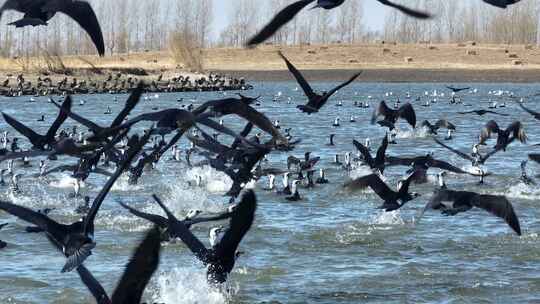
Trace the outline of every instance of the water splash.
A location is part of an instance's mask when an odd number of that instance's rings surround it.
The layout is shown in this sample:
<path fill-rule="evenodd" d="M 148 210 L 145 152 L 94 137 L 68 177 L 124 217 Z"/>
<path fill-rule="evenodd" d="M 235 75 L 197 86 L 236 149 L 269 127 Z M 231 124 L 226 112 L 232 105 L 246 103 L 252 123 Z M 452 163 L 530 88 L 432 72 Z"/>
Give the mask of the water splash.
<path fill-rule="evenodd" d="M 540 189 L 536 186 L 532 185 L 528 185 L 522 182 L 519 183 L 514 185 L 509 188 L 505 193 L 501 193 L 501 195 L 505 195 L 508 197 L 514 198 L 518 198 L 530 200 L 536 200 L 540 198 Z"/>
<path fill-rule="evenodd" d="M 152 300 L 157 303 L 203 303 L 214 304 L 227 303 L 229 295 L 212 286 L 208 285 L 206 274 L 199 269 L 191 268 L 185 269 L 175 268 L 169 271 L 161 273 L 157 276 L 155 291 Z M 232 294 L 237 293 L 233 289 Z"/>
<path fill-rule="evenodd" d="M 396 211 L 387 212 L 383 211 L 379 214 L 374 216 L 369 222 L 373 225 L 404 225 L 406 224 L 402 217 L 401 216 L 400 210 L 394 210 Z"/>
<path fill-rule="evenodd" d="M 224 193 L 228 191 L 232 186 L 233 182 L 229 176 L 222 172 L 218 171 L 213 168 L 209 166 L 203 166 L 201 167 L 196 167 L 192 168 L 186 172 L 186 178 L 187 180 L 195 182 L 199 175 L 202 179 L 202 184 L 208 192 L 213 193 Z"/>
<path fill-rule="evenodd" d="M 122 174 L 113 185 L 111 189 L 111 191 L 118 191 L 123 192 L 134 191 L 138 191 L 143 189 L 143 187 L 139 185 L 133 185 L 129 184 L 129 175 L 127 174 Z"/>
<path fill-rule="evenodd" d="M 76 179 L 68 175 L 62 175 L 60 179 L 56 181 L 51 182 L 49 186 L 56 188 L 69 189 L 73 188 L 76 182 Z M 81 180 L 80 185 L 81 189 L 84 188 L 88 187 L 88 184 L 82 181 Z"/>

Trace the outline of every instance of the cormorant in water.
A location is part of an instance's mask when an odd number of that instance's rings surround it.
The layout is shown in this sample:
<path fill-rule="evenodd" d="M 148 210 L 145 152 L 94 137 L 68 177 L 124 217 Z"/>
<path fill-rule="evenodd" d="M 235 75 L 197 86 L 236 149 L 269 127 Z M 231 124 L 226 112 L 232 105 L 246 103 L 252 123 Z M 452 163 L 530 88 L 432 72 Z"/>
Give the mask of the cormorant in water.
<path fill-rule="evenodd" d="M 320 170 L 319 168 L 319 177 L 316 181 L 317 184 L 325 184 L 329 183 L 328 179 L 326 179 L 325 174 L 325 170 L 321 168 Z"/>
<path fill-rule="evenodd" d="M 437 134 L 438 129 L 443 128 L 445 128 L 449 130 L 456 130 L 456 127 L 451 123 L 446 120 L 442 119 L 439 119 L 433 126 L 428 120 L 424 120 L 421 124 L 422 127 L 426 127 L 428 130 L 430 134 L 438 135 Z"/>
<path fill-rule="evenodd" d="M 361 189 L 369 186 L 380 198 L 384 200 L 384 204 L 378 208 L 387 211 L 393 211 L 399 209 L 405 205 L 406 203 L 421 195 L 415 192 L 409 193 L 409 186 L 416 173 L 414 171 L 407 179 L 399 181 L 397 191 L 391 190 L 386 183 L 382 181 L 380 177 L 376 174 L 372 174 L 358 178 L 348 182 L 343 186 L 352 189 Z"/>
<path fill-rule="evenodd" d="M 245 235 L 251 227 L 255 217 L 255 213 L 257 205 L 256 197 L 253 191 L 249 190 L 243 196 L 240 202 L 234 210 L 230 222 L 230 226 L 221 239 L 217 244 L 209 249 L 205 247 L 201 241 L 193 234 L 183 222 L 178 220 L 158 198 L 154 196 L 156 200 L 165 211 L 169 220 L 169 229 L 171 233 L 180 238 L 185 244 L 201 262 L 207 266 L 207 274 L 209 282 L 214 283 L 224 283 L 227 279 L 228 275 L 233 269 L 236 259 L 238 246 Z"/>
<path fill-rule="evenodd" d="M 391 130 L 395 128 L 395 124 L 399 118 L 405 119 L 413 128 L 416 127 L 416 115 L 413 106 L 409 103 L 407 103 L 395 110 L 390 108 L 386 105 L 385 101 L 381 101 L 378 107 L 374 110 L 371 121 L 372 124 L 378 123 L 383 126 L 387 127 Z M 381 121 L 377 121 L 378 116 L 384 116 L 384 119 Z"/>
<path fill-rule="evenodd" d="M 297 201 L 301 200 L 301 198 L 298 191 L 298 184 L 301 182 L 298 180 L 294 180 L 292 183 L 291 189 L 292 195 L 285 198 L 289 201 Z"/>
<path fill-rule="evenodd" d="M 381 171 L 379 172 L 384 173 L 385 164 L 386 158 L 386 150 L 388 146 L 388 137 L 389 136 L 385 135 L 382 140 L 381 144 L 377 151 L 375 159 L 373 158 L 367 147 L 363 145 L 359 142 L 353 139 L 354 146 L 359 150 L 363 157 L 364 162 L 368 165 L 371 169 Z"/>
<path fill-rule="evenodd" d="M 489 120 L 486 124 L 480 135 L 479 140 L 480 140 L 479 144 L 485 144 L 485 141 L 490 138 L 492 133 L 497 133 L 497 143 L 494 148 L 498 150 L 502 150 L 506 151 L 506 147 L 516 139 L 523 143 L 526 143 L 527 139 L 523 124 L 518 121 L 512 122 L 506 129 L 502 130 L 494 120 Z"/>

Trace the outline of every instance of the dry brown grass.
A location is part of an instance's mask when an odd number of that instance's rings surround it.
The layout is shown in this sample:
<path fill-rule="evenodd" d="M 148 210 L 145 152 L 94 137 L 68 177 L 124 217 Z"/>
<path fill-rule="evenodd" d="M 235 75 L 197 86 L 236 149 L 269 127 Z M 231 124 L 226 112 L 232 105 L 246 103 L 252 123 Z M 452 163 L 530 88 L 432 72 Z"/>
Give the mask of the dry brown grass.
<path fill-rule="evenodd" d="M 374 69 L 406 69 L 443 70 L 448 69 L 481 70 L 495 69 L 500 70 L 521 70 L 525 69 L 540 70 L 540 51 L 537 47 L 521 45 L 488 45 L 467 43 L 462 46 L 455 44 L 414 44 L 406 45 L 385 43 L 385 44 L 335 45 L 316 45 L 289 47 L 263 46 L 254 50 L 223 48 L 215 48 L 202 51 L 185 50 L 137 53 L 109 56 L 102 58 L 95 56 L 67 56 L 58 58 L 59 62 L 54 63 L 50 70 L 58 70 L 53 67 L 61 62 L 62 68 L 73 70 L 75 74 L 81 71 L 96 73 L 114 71 L 144 70 L 151 75 L 162 74 L 170 74 L 184 70 L 202 70 L 204 61 L 204 69 L 214 71 L 218 70 L 235 71 L 256 71 L 285 70 L 286 66 L 277 54 L 277 50 L 282 50 L 291 61 L 301 69 L 323 70 L 332 69 Z M 0 73 L 16 72 L 39 73 L 41 67 L 46 66 L 42 58 L 0 58 Z M 185 65 L 183 57 L 198 56 L 200 57 L 188 59 L 191 63 Z M 466 55 L 470 49 L 476 51 L 477 55 Z M 516 65 L 515 60 L 515 55 L 522 64 Z M 185 53 L 191 51 L 191 55 Z"/>
<path fill-rule="evenodd" d="M 203 72 L 203 53 L 201 49 L 197 44 L 195 38 L 191 35 L 182 32 L 178 32 L 173 34 L 169 43 L 171 55 L 176 63 L 182 68 L 188 70 L 192 72 Z"/>

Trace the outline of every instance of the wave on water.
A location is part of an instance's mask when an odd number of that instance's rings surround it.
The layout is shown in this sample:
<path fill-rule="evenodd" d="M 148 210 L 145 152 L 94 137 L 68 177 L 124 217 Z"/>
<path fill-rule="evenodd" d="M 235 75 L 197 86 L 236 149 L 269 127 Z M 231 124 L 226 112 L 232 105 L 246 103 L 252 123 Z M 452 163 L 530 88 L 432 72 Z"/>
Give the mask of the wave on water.
<path fill-rule="evenodd" d="M 201 272 L 200 269 L 190 268 L 173 268 L 172 270 L 160 273 L 157 277 L 156 284 L 152 301 L 156 303 L 195 303 L 216 304 L 227 303 L 227 299 L 236 293 L 235 289 L 224 288 L 230 292 L 230 294 L 208 284 L 206 276 L 206 272 Z"/>

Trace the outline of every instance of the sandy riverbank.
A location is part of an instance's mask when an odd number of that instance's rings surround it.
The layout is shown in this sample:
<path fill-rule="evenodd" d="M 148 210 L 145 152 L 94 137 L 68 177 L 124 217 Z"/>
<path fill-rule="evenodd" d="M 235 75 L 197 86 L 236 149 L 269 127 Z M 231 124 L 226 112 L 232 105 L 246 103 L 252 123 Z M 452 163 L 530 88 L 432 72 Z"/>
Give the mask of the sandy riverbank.
<path fill-rule="evenodd" d="M 351 45 L 316 45 L 291 47 L 263 46 L 253 50 L 226 48 L 216 48 L 205 50 L 203 56 L 205 74 L 193 74 L 175 61 L 169 52 L 153 52 L 108 56 L 101 58 L 94 56 L 67 56 L 62 58 L 63 64 L 71 70 L 75 77 L 97 79 L 116 72 L 137 76 L 141 79 L 151 80 L 161 74 L 166 78 L 184 75 L 202 76 L 209 72 L 219 72 L 239 77 L 243 76 L 250 80 L 287 80 L 291 78 L 277 52 L 282 50 L 298 68 L 305 70 L 308 78 L 315 81 L 337 81 L 345 79 L 357 70 L 365 71 L 358 81 L 391 82 L 540 82 L 540 49 L 535 46 L 515 45 L 488 45 L 469 43 L 463 44 L 390 44 L 386 43 Z M 0 62 L 0 76 L 9 74 L 16 75 L 26 69 L 27 78 L 33 78 L 46 69 L 42 59 L 31 58 L 27 60 L 2 58 Z M 53 73 L 52 77 L 64 77 Z"/>

